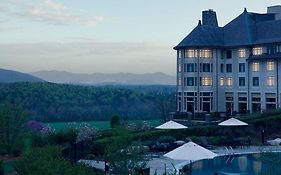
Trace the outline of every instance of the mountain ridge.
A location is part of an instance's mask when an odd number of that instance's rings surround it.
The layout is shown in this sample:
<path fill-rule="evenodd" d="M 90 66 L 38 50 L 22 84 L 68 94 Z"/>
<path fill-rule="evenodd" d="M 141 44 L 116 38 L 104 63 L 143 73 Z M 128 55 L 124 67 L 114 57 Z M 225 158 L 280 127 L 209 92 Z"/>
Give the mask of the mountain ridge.
<path fill-rule="evenodd" d="M 151 73 L 138 74 L 130 73 L 94 73 L 90 74 L 84 73 L 74 73 L 65 71 L 51 70 L 42 70 L 44 71 L 31 72 L 30 74 L 34 76 L 38 77 L 50 82 L 58 83 L 81 84 L 95 85 L 106 84 L 113 84 L 136 85 L 175 85 L 175 83 L 176 77 L 174 76 L 165 74 L 161 72 Z"/>
<path fill-rule="evenodd" d="M 0 82 L 3 83 L 7 83 L 24 82 L 44 82 L 46 81 L 35 76 L 25 73 L 24 73 L 17 71 L 6 69 L 0 68 Z"/>

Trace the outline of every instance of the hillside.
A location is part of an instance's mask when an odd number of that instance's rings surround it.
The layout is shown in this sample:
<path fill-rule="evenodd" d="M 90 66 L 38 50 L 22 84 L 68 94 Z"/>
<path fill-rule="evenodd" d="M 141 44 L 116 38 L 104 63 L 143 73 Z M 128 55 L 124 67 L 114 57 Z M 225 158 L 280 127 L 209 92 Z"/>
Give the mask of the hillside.
<path fill-rule="evenodd" d="M 119 73 L 105 74 L 101 73 L 87 74 L 82 74 L 74 73 L 63 71 L 59 71 L 53 70 L 55 71 L 42 71 L 30 73 L 33 75 L 37 77 L 39 77 L 47 81 L 57 83 L 80 84 L 99 85 L 97 84 L 107 85 L 105 84 L 132 85 L 175 85 L 176 80 L 175 76 L 166 75 L 166 74 L 158 72 L 158 73 L 135 74 L 129 73 Z"/>
<path fill-rule="evenodd" d="M 15 71 L 3 69 L 0 69 L 0 82 L 5 83 L 22 82 L 43 82 L 45 81 L 41 79 L 31 75 Z"/>
<path fill-rule="evenodd" d="M 140 91 L 136 89 L 128 89 L 117 87 L 100 87 L 84 86 L 66 85 L 50 83 L 14 83 L 8 84 L 4 83 L 0 84 L 0 104 L 9 101 L 12 103 L 22 105 L 27 112 L 30 119 L 34 119 L 51 122 L 58 121 L 76 121 L 99 120 L 106 120 L 110 119 L 112 115 L 117 114 L 121 115 L 125 119 L 150 119 L 161 118 L 164 116 L 168 117 L 168 113 L 174 110 L 175 102 L 174 91 L 160 91 L 156 92 L 153 90 Z M 144 86 L 142 89 L 149 88 Z"/>

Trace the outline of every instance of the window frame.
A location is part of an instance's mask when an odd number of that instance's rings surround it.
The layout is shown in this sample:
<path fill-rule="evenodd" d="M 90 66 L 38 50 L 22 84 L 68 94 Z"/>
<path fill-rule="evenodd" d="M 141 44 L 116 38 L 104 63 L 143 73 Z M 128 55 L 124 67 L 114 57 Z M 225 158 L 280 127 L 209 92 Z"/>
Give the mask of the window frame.
<path fill-rule="evenodd" d="M 203 86 L 212 86 L 213 84 L 212 77 L 200 77 L 201 81 L 200 79 L 200 85 Z"/>
<path fill-rule="evenodd" d="M 245 58 L 246 56 L 246 49 L 245 48 L 242 48 L 238 49 L 238 57 L 241 58 Z"/>
<path fill-rule="evenodd" d="M 259 77 L 252 77 L 252 86 L 255 87 L 259 87 L 260 85 Z M 254 83 L 257 82 L 257 84 Z"/>
<path fill-rule="evenodd" d="M 252 54 L 256 56 L 258 55 L 262 55 L 263 53 L 263 48 L 261 47 L 253 47 L 252 50 Z"/>
<path fill-rule="evenodd" d="M 269 71 L 274 71 L 275 66 L 275 62 L 273 61 L 267 61 L 266 66 L 266 70 Z"/>
<path fill-rule="evenodd" d="M 246 70 L 246 64 L 244 63 L 239 63 L 238 66 L 238 72 L 241 73 L 245 72 Z M 240 70 L 240 68 L 241 68 L 241 69 Z M 243 68 L 243 69 L 242 70 L 242 68 Z"/>
<path fill-rule="evenodd" d="M 239 77 L 239 80 L 238 85 L 241 87 L 245 87 L 246 85 L 246 78 L 244 77 Z M 243 82 L 243 84 L 240 83 Z M 241 81 L 242 80 L 244 81 Z"/>
<path fill-rule="evenodd" d="M 226 73 L 232 73 L 232 64 L 226 64 Z M 230 69 L 231 70 L 228 69 L 229 67 Z"/>
<path fill-rule="evenodd" d="M 226 81 L 225 85 L 229 87 L 233 86 L 233 78 L 231 77 L 226 77 Z"/>
<path fill-rule="evenodd" d="M 252 67 L 252 71 L 255 72 L 259 72 L 260 70 L 260 63 L 258 62 L 253 62 L 251 66 Z"/>
<path fill-rule="evenodd" d="M 274 77 L 275 76 L 268 76 L 267 79 L 267 86 L 269 87 L 273 87 L 275 83 L 274 80 L 275 82 Z"/>

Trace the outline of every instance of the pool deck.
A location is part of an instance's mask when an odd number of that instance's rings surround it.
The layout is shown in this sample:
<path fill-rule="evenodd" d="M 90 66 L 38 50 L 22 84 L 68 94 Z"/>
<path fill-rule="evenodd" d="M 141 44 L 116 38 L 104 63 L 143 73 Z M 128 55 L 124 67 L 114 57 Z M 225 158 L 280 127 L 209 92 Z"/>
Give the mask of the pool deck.
<path fill-rule="evenodd" d="M 231 149 L 230 147 L 217 147 L 211 150 L 220 156 L 237 155 L 251 154 L 255 153 L 272 152 L 281 152 L 281 146 L 242 146 L 244 147 L 239 147 Z M 185 165 L 190 163 L 189 159 L 184 161 L 180 160 L 175 160 L 164 157 L 163 154 L 158 157 L 153 158 L 149 161 L 147 166 L 150 167 L 150 174 L 152 175 L 156 172 L 161 175 L 165 172 L 165 165 L 166 167 L 166 171 L 169 172 L 175 172 L 175 167 L 176 169 L 180 169 Z"/>
<path fill-rule="evenodd" d="M 214 152 L 220 156 L 231 155 L 236 155 L 249 154 L 265 152 L 281 152 L 281 146 L 242 146 L 244 147 L 232 148 L 232 149 L 229 147 L 218 147 L 212 150 Z"/>
<path fill-rule="evenodd" d="M 160 154 L 154 154 L 148 155 L 149 160 L 147 166 L 148 167 L 150 167 L 150 174 L 153 175 L 157 172 L 157 175 L 162 175 L 165 171 L 165 166 L 166 168 L 166 172 L 175 172 L 175 170 L 181 169 L 184 165 L 188 164 L 191 162 L 188 160 L 175 160 L 164 157 L 164 153 Z M 281 152 L 281 146 L 245 146 L 243 147 L 239 147 L 231 149 L 230 147 L 217 147 L 211 150 L 220 156 L 237 155 L 251 154 L 255 153 L 274 152 Z M 104 162 L 102 161 L 88 160 L 81 160 L 78 162 L 82 163 L 82 162 L 88 165 L 88 166 L 95 167 L 102 170 L 104 169 Z"/>

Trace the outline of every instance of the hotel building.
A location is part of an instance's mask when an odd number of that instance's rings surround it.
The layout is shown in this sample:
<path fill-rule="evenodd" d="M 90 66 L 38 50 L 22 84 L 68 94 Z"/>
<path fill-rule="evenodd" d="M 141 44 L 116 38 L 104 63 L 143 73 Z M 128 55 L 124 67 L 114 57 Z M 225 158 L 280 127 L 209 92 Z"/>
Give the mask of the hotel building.
<path fill-rule="evenodd" d="M 207 10 L 202 12 L 202 19 L 194 29 L 174 48 L 177 52 L 177 112 L 224 112 L 231 113 L 235 111 L 240 113 L 253 112 L 259 112 L 280 107 L 281 87 L 281 22 L 281 6 L 268 7 L 266 14 L 248 12 L 244 8 L 244 12 L 223 27 L 219 27 L 217 21 L 216 12 L 212 10 Z"/>

